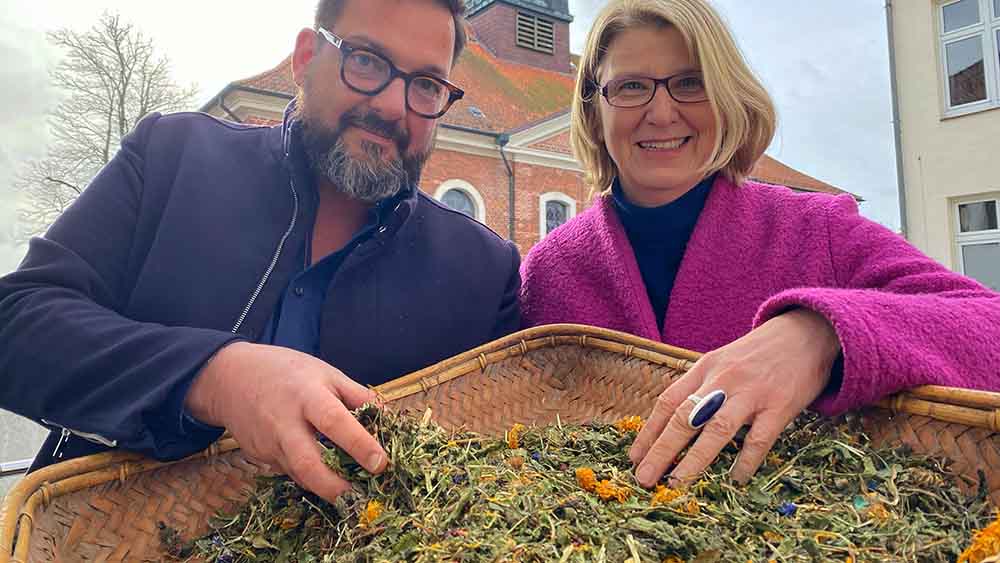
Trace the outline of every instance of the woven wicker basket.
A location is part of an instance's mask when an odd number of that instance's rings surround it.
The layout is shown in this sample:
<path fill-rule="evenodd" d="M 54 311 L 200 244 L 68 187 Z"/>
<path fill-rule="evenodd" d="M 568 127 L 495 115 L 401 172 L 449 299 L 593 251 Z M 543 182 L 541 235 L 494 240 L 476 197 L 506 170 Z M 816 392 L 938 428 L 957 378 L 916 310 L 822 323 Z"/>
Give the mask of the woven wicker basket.
<path fill-rule="evenodd" d="M 699 356 L 695 353 L 616 332 L 576 325 L 553 325 L 519 332 L 379 387 L 392 408 L 422 412 L 427 406 L 441 425 L 500 434 L 514 422 L 537 425 L 555 421 L 557 415 L 565 422 L 609 421 L 633 414 L 648 415 L 657 396 Z M 261 468 L 244 458 L 233 440 L 225 438 L 203 454 L 170 464 L 154 462 L 131 453 L 107 453 L 65 462 L 29 475 L 10 491 L 0 511 L 0 563 L 55 561 L 135 561 L 162 560 L 157 524 L 160 520 L 189 537 L 206 531 L 209 516 L 221 509 L 230 509 L 239 504 Z M 956 470 L 973 480 L 983 471 L 994 503 L 1000 506 L 1000 394 L 944 388 L 925 387 L 900 395 L 862 413 L 870 433 L 876 440 L 891 444 L 907 443 L 917 451 L 947 456 L 955 461 Z"/>

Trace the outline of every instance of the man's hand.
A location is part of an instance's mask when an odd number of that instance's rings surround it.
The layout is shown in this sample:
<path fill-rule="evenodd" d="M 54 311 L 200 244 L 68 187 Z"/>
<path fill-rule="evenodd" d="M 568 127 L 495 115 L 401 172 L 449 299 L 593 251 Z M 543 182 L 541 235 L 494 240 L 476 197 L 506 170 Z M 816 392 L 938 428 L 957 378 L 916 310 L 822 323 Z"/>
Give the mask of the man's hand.
<path fill-rule="evenodd" d="M 224 347 L 207 364 L 194 382 L 186 398 L 185 406 L 195 418 L 207 424 L 226 427 L 249 457 L 279 468 L 301 485 L 330 501 L 349 489 L 349 484 L 323 464 L 315 432 L 320 431 L 373 475 L 382 472 L 387 465 L 387 456 L 379 444 L 352 415 L 350 410 L 375 400 L 375 394 L 321 360 L 289 348 L 238 342 Z"/>
<path fill-rule="evenodd" d="M 670 477 L 681 483 L 692 480 L 705 470 L 744 425 L 751 425 L 731 474 L 734 481 L 745 482 L 752 477 L 785 427 L 820 395 L 829 380 L 831 367 L 840 350 L 840 342 L 833 328 L 825 318 L 808 309 L 796 309 L 769 320 L 756 329 L 727 345 L 706 354 L 686 373 L 660 395 L 647 423 L 636 438 L 630 451 L 630 459 L 637 464 L 637 481 L 646 488 L 655 485 L 690 441 L 698 435 L 694 443 L 672 472 Z M 688 398 L 692 393 L 702 397 L 715 390 L 724 390 L 729 399 L 700 432 L 691 429 L 686 422 L 695 405 Z"/>

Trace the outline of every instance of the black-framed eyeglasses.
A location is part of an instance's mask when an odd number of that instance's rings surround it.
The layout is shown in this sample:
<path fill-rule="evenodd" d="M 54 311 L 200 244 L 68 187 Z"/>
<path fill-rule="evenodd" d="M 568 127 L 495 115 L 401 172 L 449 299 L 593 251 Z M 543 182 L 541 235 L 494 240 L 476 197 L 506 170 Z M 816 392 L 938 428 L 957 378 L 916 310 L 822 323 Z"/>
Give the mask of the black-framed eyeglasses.
<path fill-rule="evenodd" d="M 654 98 L 657 86 L 662 84 L 671 98 L 680 103 L 694 103 L 707 101 L 708 97 L 702 73 L 698 71 L 689 71 L 662 78 L 640 77 L 629 77 L 609 81 L 604 85 L 597 84 L 601 93 L 611 106 L 623 108 L 633 108 L 642 106 L 650 102 Z"/>
<path fill-rule="evenodd" d="M 455 101 L 463 98 L 464 91 L 446 80 L 425 72 L 408 73 L 401 71 L 386 57 L 376 52 L 347 44 L 342 38 L 320 27 L 316 32 L 340 50 L 342 56 L 341 79 L 350 88 L 356 92 L 370 96 L 375 96 L 381 92 L 397 77 L 402 78 L 405 85 L 405 101 L 407 109 L 422 117 L 434 119 L 443 116 Z"/>

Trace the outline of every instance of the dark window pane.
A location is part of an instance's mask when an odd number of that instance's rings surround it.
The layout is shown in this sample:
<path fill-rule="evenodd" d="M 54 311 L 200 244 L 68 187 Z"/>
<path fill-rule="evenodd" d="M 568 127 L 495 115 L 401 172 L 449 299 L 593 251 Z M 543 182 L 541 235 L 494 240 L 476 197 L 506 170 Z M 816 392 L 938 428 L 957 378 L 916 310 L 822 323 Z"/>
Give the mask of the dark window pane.
<path fill-rule="evenodd" d="M 947 33 L 974 24 L 979 23 L 980 19 L 979 8 L 979 0 L 963 0 L 949 5 L 943 8 L 944 32 Z"/>
<path fill-rule="evenodd" d="M 1000 18 L 1000 0 L 994 0 L 994 17 L 996 18 Z"/>
<path fill-rule="evenodd" d="M 545 205 L 546 219 L 546 225 L 545 232 L 546 234 L 565 223 L 568 219 L 569 207 L 566 203 L 558 201 L 547 201 Z"/>
<path fill-rule="evenodd" d="M 475 219 L 476 215 L 476 210 L 475 205 L 471 197 L 464 191 L 457 189 L 450 189 L 442 196 L 442 202 L 449 207 Z"/>
<path fill-rule="evenodd" d="M 950 97 L 950 106 L 957 106 L 986 99 L 986 87 L 981 35 L 946 44 L 946 55 L 949 81 Z"/>
<path fill-rule="evenodd" d="M 982 202 L 959 205 L 960 225 L 960 231 L 964 233 L 991 230 L 996 230 L 998 226 L 997 205 L 997 201 Z"/>
<path fill-rule="evenodd" d="M 966 245 L 962 246 L 962 256 L 965 275 L 975 279 L 993 290 L 1000 290 L 1000 243 L 988 243 L 984 244 Z"/>

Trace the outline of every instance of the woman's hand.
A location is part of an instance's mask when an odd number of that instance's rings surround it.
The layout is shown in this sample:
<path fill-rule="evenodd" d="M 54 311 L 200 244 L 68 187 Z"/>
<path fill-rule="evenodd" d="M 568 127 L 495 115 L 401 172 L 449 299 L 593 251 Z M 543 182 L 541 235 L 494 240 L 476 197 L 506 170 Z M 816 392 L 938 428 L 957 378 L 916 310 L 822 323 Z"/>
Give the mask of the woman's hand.
<path fill-rule="evenodd" d="M 671 481 L 687 482 L 705 470 L 744 425 L 751 425 L 730 476 L 738 482 L 746 482 L 752 477 L 779 436 L 789 423 L 820 395 L 829 381 L 831 368 L 840 350 L 840 342 L 833 328 L 825 318 L 808 309 L 795 309 L 772 319 L 728 345 L 706 354 L 685 374 L 660 395 L 649 419 L 637 437 L 630 451 L 630 459 L 638 465 L 636 472 L 639 483 L 646 487 L 654 486 L 698 432 L 688 425 L 688 418 L 695 405 L 688 397 L 693 394 L 703 397 L 715 390 L 724 390 L 728 400 L 700 431 L 700 435 L 671 474 Z"/>

